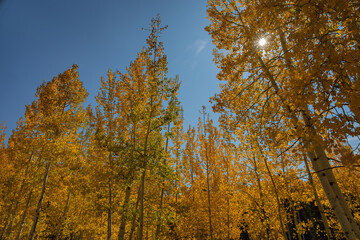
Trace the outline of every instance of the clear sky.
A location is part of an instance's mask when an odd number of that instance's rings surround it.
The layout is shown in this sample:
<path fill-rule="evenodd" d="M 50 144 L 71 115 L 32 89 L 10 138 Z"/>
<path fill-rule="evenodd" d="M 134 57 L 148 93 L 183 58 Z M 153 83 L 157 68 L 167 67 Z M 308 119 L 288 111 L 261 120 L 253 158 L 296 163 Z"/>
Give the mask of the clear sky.
<path fill-rule="evenodd" d="M 210 35 L 203 29 L 208 23 L 206 16 L 206 0 L 31 0 L 0 0 L 0 122 L 5 121 L 7 128 L 7 138 L 16 125 L 17 120 L 24 115 L 26 105 L 31 103 L 35 98 L 36 89 L 44 80 L 48 81 L 74 64 L 79 66 L 80 79 L 89 93 L 88 102 L 95 106 L 95 97 L 100 86 L 100 77 L 106 75 L 108 69 L 124 71 L 126 66 L 134 59 L 145 44 L 148 32 L 141 29 L 149 27 L 151 18 L 160 13 L 163 25 L 169 25 L 161 39 L 164 43 L 165 51 L 168 58 L 169 77 L 174 77 L 177 73 L 183 82 L 180 90 L 179 97 L 184 109 L 185 130 L 189 124 L 196 125 L 200 110 L 202 105 L 206 105 L 211 112 L 209 98 L 219 91 L 216 77 L 217 69 L 212 60 L 212 45 Z"/>

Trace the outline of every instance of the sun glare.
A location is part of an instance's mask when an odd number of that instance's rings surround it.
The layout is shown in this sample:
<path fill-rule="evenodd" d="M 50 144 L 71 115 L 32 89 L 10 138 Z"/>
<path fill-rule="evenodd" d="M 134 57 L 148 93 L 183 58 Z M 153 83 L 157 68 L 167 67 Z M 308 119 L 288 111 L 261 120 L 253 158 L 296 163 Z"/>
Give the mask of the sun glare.
<path fill-rule="evenodd" d="M 265 38 L 261 38 L 259 41 L 259 45 L 262 46 L 264 46 L 266 43 L 266 39 Z"/>

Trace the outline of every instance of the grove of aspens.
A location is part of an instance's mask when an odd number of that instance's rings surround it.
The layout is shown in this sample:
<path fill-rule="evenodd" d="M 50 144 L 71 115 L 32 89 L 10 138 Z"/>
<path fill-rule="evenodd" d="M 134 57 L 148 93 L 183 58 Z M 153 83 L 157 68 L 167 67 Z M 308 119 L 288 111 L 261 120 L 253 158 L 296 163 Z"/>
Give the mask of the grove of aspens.
<path fill-rule="evenodd" d="M 207 0 L 207 15 L 210 23 L 205 29 L 211 37 L 214 45 L 214 60 L 218 68 L 219 92 L 210 99 L 213 108 L 199 108 L 198 124 L 194 126 L 183 126 L 183 109 L 178 97 L 182 76 L 168 76 L 166 44 L 161 41 L 161 35 L 166 29 L 158 16 L 151 19 L 148 37 L 134 59 L 130 59 L 125 72 L 109 70 L 107 76 L 102 77 L 95 107 L 85 103 L 88 93 L 81 82 L 77 65 L 59 70 L 60 74 L 39 86 L 35 94 L 36 100 L 29 104 L 10 136 L 5 136 L 5 123 L 0 128 L 0 239 L 48 239 L 59 240 L 116 239 L 120 240 L 143 239 L 237 239 L 241 240 L 272 239 L 296 240 L 319 239 L 360 239 L 360 155 L 359 151 L 360 121 L 360 2 L 356 0 Z M 212 111 L 218 114 L 218 119 L 212 119 Z"/>

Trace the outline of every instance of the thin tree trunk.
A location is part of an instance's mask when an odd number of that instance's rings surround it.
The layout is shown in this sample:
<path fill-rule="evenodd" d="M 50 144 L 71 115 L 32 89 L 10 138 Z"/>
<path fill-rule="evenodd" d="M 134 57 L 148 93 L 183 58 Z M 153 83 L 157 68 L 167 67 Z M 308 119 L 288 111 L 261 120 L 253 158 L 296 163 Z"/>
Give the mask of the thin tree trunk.
<path fill-rule="evenodd" d="M 230 240 L 230 199 L 229 192 L 225 194 L 226 198 L 227 206 L 227 236 L 227 240 Z M 225 157 L 226 167 L 227 179 L 226 177 L 227 187 L 231 186 L 230 185 L 229 172 L 229 164 L 228 159 L 229 158 Z"/>
<path fill-rule="evenodd" d="M 254 165 L 254 171 L 255 173 L 258 186 L 260 199 L 261 208 L 260 210 L 263 216 L 260 218 L 263 226 L 264 225 L 265 225 L 265 229 L 267 237 L 268 240 L 270 237 L 270 227 L 268 222 L 268 218 L 265 211 L 264 207 L 265 205 L 264 198 L 261 185 L 261 180 L 258 171 L 257 163 L 255 157 L 253 157 Z M 265 224 L 264 224 L 264 220 L 267 223 Z"/>
<path fill-rule="evenodd" d="M 178 193 L 179 195 L 178 186 L 178 178 L 176 178 L 175 181 L 175 192 L 176 190 L 175 199 L 175 206 L 177 210 L 178 208 Z M 175 222 L 175 234 L 174 239 L 177 240 L 178 238 L 177 224 Z M 179 173 L 178 166 L 178 161 L 176 164 L 176 170 L 175 168 L 176 176 L 178 176 L 178 171 Z M 179 159 L 179 150 L 177 149 L 176 155 L 176 159 Z M 177 212 L 179 211 L 175 210 L 175 219 L 178 219 L 178 215 Z"/>
<path fill-rule="evenodd" d="M 143 235 L 144 219 L 144 194 L 145 176 L 146 171 L 144 168 L 144 170 L 141 177 L 140 195 L 140 208 L 139 223 L 138 240 L 142 240 L 143 239 Z"/>
<path fill-rule="evenodd" d="M 24 184 L 22 184 L 20 189 L 18 198 L 15 204 L 15 206 L 12 212 L 9 217 L 10 219 L 9 224 L 8 222 L 7 227 L 5 235 L 5 239 L 8 239 L 11 233 L 12 229 L 13 222 L 17 211 L 20 204 L 21 194 L 23 190 Z"/>
<path fill-rule="evenodd" d="M 19 240 L 24 226 L 25 224 L 27 213 L 30 203 L 33 192 L 34 191 L 31 191 L 28 197 L 26 204 L 25 209 L 21 218 L 20 227 L 16 237 L 15 240 Z"/>
<path fill-rule="evenodd" d="M 162 223 L 162 212 L 163 202 L 164 188 L 162 188 L 161 191 L 160 202 L 160 204 L 159 208 L 160 212 L 158 219 L 158 223 L 156 229 L 155 238 L 156 240 L 159 239 L 160 232 Z"/>
<path fill-rule="evenodd" d="M 121 218 L 121 222 L 119 230 L 118 239 L 119 240 L 124 240 L 125 238 L 126 220 L 127 222 L 128 216 L 128 211 L 130 198 L 131 192 L 131 187 L 127 185 L 125 193 L 125 197 L 123 205 L 123 209 Z"/>
<path fill-rule="evenodd" d="M 301 235 L 299 230 L 298 223 L 299 225 L 298 215 L 293 202 L 291 199 L 291 208 L 294 221 L 296 233 L 297 234 L 297 238 L 300 240 L 302 239 L 302 233 Z"/>
<path fill-rule="evenodd" d="M 39 216 L 40 214 L 42 202 L 45 194 L 46 186 L 48 178 L 49 170 L 50 170 L 51 162 L 48 162 L 46 166 L 46 170 L 45 170 L 43 183 L 42 190 L 41 192 L 39 201 L 37 207 L 36 212 L 33 219 L 33 223 L 29 236 L 29 240 L 32 240 L 34 236 L 36 228 L 38 221 Z"/>
<path fill-rule="evenodd" d="M 65 220 L 66 220 L 66 216 L 69 208 L 70 200 L 71 196 L 71 192 L 69 190 L 68 194 L 64 210 L 63 215 L 60 221 L 60 225 L 59 230 L 58 230 L 56 235 L 55 240 L 58 240 L 60 235 L 61 235 L 61 233 L 63 229 L 63 225 Z"/>
<path fill-rule="evenodd" d="M 194 178 L 193 163 L 191 160 L 191 167 L 190 165 L 191 169 L 191 181 L 192 195 L 192 199 L 194 203 L 195 201 L 195 191 Z"/>
<path fill-rule="evenodd" d="M 109 176 L 108 189 L 109 187 L 108 196 L 108 203 L 109 205 L 108 210 L 107 231 L 107 240 L 111 240 L 112 236 L 112 173 L 113 172 L 109 172 Z M 108 167 L 110 167 L 110 171 L 112 171 L 113 167 L 113 164 L 112 153 L 110 150 L 108 158 L 109 159 L 109 163 Z"/>
<path fill-rule="evenodd" d="M 228 196 L 227 199 L 227 240 L 230 240 L 230 201 Z"/>
<path fill-rule="evenodd" d="M 278 210 L 278 215 L 280 223 L 281 226 L 280 226 L 284 237 L 287 238 L 286 235 L 285 228 L 284 230 L 284 225 L 281 212 L 281 205 L 277 189 L 276 185 L 269 167 L 266 158 L 263 153 L 261 147 L 259 143 L 257 142 L 258 147 L 262 155 L 262 157 L 264 161 L 267 171 L 271 180 L 271 181 L 275 194 Z"/>
<path fill-rule="evenodd" d="M 11 209 L 9 209 L 7 219 L 3 228 L 0 238 L 0 240 L 2 240 L 5 234 L 7 227 L 8 226 L 11 214 Z"/>
<path fill-rule="evenodd" d="M 32 151 L 26 164 L 25 175 L 22 180 L 20 190 L 19 190 L 17 198 L 14 209 L 11 211 L 9 212 L 11 213 L 9 217 L 10 220 L 9 221 L 7 225 L 7 229 L 5 235 L 5 239 L 9 238 L 9 237 L 11 233 L 13 223 L 16 213 L 18 209 L 23 192 L 25 185 L 26 179 L 32 158 L 34 152 Z M 1 240 L 2 238 L 2 237 L 0 238 Z"/>
<path fill-rule="evenodd" d="M 289 201 L 289 205 L 291 212 L 290 216 L 288 220 L 289 221 L 292 217 L 292 219 L 294 222 L 296 234 L 298 239 L 300 240 L 302 239 L 302 235 L 300 233 L 298 225 L 299 223 L 297 216 L 297 212 L 294 205 L 294 201 L 290 197 Z M 291 196 L 290 191 L 290 184 L 286 177 L 286 173 L 283 159 L 281 157 L 281 167 L 283 179 L 285 184 L 287 193 L 289 196 Z"/>
<path fill-rule="evenodd" d="M 135 230 L 135 225 L 137 213 L 138 205 L 139 202 L 140 188 L 138 190 L 136 202 L 135 210 L 132 217 L 131 228 L 129 235 L 129 240 L 133 239 L 132 238 L 132 236 Z M 136 148 L 136 122 L 133 122 L 133 144 L 135 150 Z M 132 151 L 133 156 L 132 154 L 133 159 L 134 157 L 134 155 Z"/>
<path fill-rule="evenodd" d="M 129 240 L 132 240 L 132 236 L 135 230 L 135 225 L 136 227 L 135 221 L 136 223 L 136 218 L 138 207 L 139 202 L 140 198 L 141 191 L 141 187 L 139 187 L 137 198 L 135 206 L 135 212 L 132 220 L 131 229 L 129 236 Z"/>
<path fill-rule="evenodd" d="M 205 106 L 203 106 L 202 115 L 203 113 L 203 138 L 205 146 L 205 150 L 206 166 L 206 175 L 207 191 L 208 209 L 209 228 L 210 232 L 210 239 L 213 240 L 213 239 L 212 218 L 210 217 L 212 216 L 211 209 L 211 204 L 210 189 L 209 170 L 209 161 L 207 144 L 205 122 L 206 121 L 205 116 Z"/>
<path fill-rule="evenodd" d="M 107 235 L 107 240 L 111 240 L 112 233 L 111 229 L 112 231 L 112 185 L 110 181 L 109 183 L 109 199 L 108 216 L 108 220 L 107 224 L 108 228 Z"/>
<path fill-rule="evenodd" d="M 207 192 L 208 208 L 208 215 L 209 221 L 210 235 L 210 239 L 213 240 L 213 233 L 212 224 L 212 220 L 211 215 L 212 217 L 211 208 L 211 204 L 210 189 L 209 174 L 208 163 L 206 164 L 207 166 L 206 172 L 207 180 Z"/>
<path fill-rule="evenodd" d="M 176 189 L 175 200 L 176 205 L 177 207 L 178 199 L 178 192 L 179 194 L 178 187 L 178 178 L 176 178 L 175 181 L 175 191 Z M 176 164 L 175 171 L 177 177 L 179 172 L 178 167 L 178 162 L 176 162 Z M 176 159 L 179 159 L 179 150 L 177 149 L 176 155 Z M 175 210 L 175 214 L 177 214 L 176 212 Z"/>
<path fill-rule="evenodd" d="M 163 202 L 164 188 L 162 185 L 161 192 L 160 200 L 160 204 L 159 208 L 160 212 L 158 220 L 158 223 L 156 228 L 155 239 L 159 239 L 160 229 L 161 231 L 162 219 L 162 212 Z M 167 135 L 166 139 L 165 148 L 165 153 L 168 153 L 168 144 L 169 138 Z M 170 123 L 168 123 L 167 130 L 168 133 L 170 130 Z M 164 157 L 163 163 L 164 165 L 166 164 L 166 160 Z"/>
<path fill-rule="evenodd" d="M 153 112 L 153 98 L 151 95 L 150 106 L 151 106 L 149 122 L 147 128 L 147 129 L 144 146 L 143 163 L 143 171 L 141 179 L 141 184 L 140 203 L 140 210 L 139 223 L 138 240 L 143 240 L 143 236 L 144 218 L 144 197 L 145 179 L 147 163 L 147 150 L 149 137 L 150 133 L 152 116 Z"/>
<path fill-rule="evenodd" d="M 281 213 L 281 205 L 280 200 L 278 194 L 278 193 L 274 180 L 267 163 L 267 159 L 266 161 L 264 157 L 264 163 L 265 161 L 266 168 L 270 177 L 274 190 L 276 196 L 277 206 L 278 204 L 278 209 L 279 219 L 282 231 L 284 236 L 286 236 L 285 233 L 284 227 L 283 225 L 283 221 Z"/>
<path fill-rule="evenodd" d="M 292 237 L 291 231 L 290 224 L 289 222 L 286 223 L 287 233 L 287 239 L 289 240 L 293 240 Z"/>

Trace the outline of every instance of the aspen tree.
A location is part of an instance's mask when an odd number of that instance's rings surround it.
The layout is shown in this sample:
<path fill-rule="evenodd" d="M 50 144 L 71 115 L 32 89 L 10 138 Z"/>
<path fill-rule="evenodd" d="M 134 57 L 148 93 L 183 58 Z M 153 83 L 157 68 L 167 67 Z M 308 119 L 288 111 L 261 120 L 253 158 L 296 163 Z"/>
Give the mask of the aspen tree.
<path fill-rule="evenodd" d="M 103 159 L 106 170 L 107 179 L 106 183 L 108 191 L 107 192 L 108 197 L 107 206 L 107 214 L 108 218 L 107 223 L 107 239 L 111 240 L 112 236 L 112 224 L 113 202 L 113 197 L 114 179 L 115 171 L 114 171 L 116 159 L 115 150 L 118 145 L 123 143 L 118 143 L 116 139 L 121 139 L 122 135 L 118 135 L 120 128 L 117 123 L 116 118 L 116 95 L 117 81 L 113 73 L 109 69 L 107 80 L 101 79 L 102 86 L 96 99 L 98 104 L 96 112 L 96 121 L 97 127 L 96 132 L 98 140 L 99 147 L 103 149 L 105 154 L 103 154 L 104 159 Z"/>
<path fill-rule="evenodd" d="M 146 91 L 147 97 L 147 101 L 144 106 L 143 129 L 144 133 L 142 143 L 142 158 L 140 186 L 140 199 L 138 239 L 143 239 L 144 235 L 144 206 L 145 184 L 146 173 L 151 160 L 155 161 L 158 156 L 157 152 L 161 151 L 161 146 L 157 145 L 162 141 L 161 131 L 168 121 L 165 109 L 164 104 L 171 95 L 170 93 L 174 91 L 169 84 L 169 80 L 166 75 L 167 73 L 167 61 L 162 42 L 159 41 L 160 34 L 167 27 L 160 27 L 160 16 L 153 18 L 151 24 L 150 34 L 147 40 L 146 52 L 149 57 L 146 63 L 146 79 L 145 83 L 147 87 Z"/>
<path fill-rule="evenodd" d="M 61 144 L 68 143 L 73 140 L 73 136 L 77 134 L 77 132 L 81 126 L 84 118 L 82 105 L 87 95 L 86 91 L 82 86 L 82 84 L 78 78 L 77 67 L 75 64 L 73 67 L 56 77 L 50 82 L 42 85 L 38 88 L 36 96 L 38 97 L 38 101 L 30 107 L 37 108 L 38 112 L 36 117 L 39 122 L 37 131 L 41 134 L 44 145 L 44 149 L 46 149 L 45 165 L 45 169 L 41 191 L 33 221 L 32 227 L 29 235 L 29 239 L 33 239 L 38 221 L 44 197 L 50 170 L 52 165 L 56 166 L 59 161 L 61 161 L 60 157 L 66 150 Z"/>
<path fill-rule="evenodd" d="M 214 238 L 213 234 L 212 215 L 211 195 L 210 188 L 210 172 L 212 172 L 211 165 L 212 167 L 214 159 L 210 159 L 210 154 L 211 148 L 210 144 L 216 144 L 210 140 L 214 140 L 209 138 L 213 137 L 211 136 L 206 136 L 211 134 L 212 133 L 208 133 L 212 130 L 209 122 L 209 117 L 206 113 L 205 108 L 205 106 L 203 106 L 201 114 L 203 115 L 202 118 L 203 116 L 202 123 L 200 120 L 198 130 L 201 143 L 200 152 L 201 158 L 205 165 L 206 182 L 207 202 L 209 226 L 209 231 L 210 239 L 213 240 Z"/>
<path fill-rule="evenodd" d="M 354 84 L 358 81 L 357 72 L 352 70 L 352 64 L 356 65 L 358 53 L 357 41 L 352 40 L 354 32 L 348 24 L 343 28 L 338 26 L 346 22 L 352 22 L 357 18 L 355 2 L 351 1 L 338 6 L 334 1 L 304 4 L 300 1 L 293 4 L 286 2 L 282 4 L 276 4 L 272 1 L 262 1 L 256 4 L 250 4 L 245 1 L 209 1 L 209 16 L 212 22 L 207 29 L 211 33 L 217 48 L 228 50 L 224 55 L 217 54 L 215 60 L 222 69 L 219 78 L 235 83 L 232 79 L 248 81 L 245 85 L 250 86 L 260 81 L 271 88 L 272 97 L 270 103 L 281 106 L 283 114 L 294 125 L 294 132 L 306 146 L 303 151 L 308 153 L 310 158 L 332 207 L 348 239 L 355 239 L 360 237 L 360 230 L 352 215 L 334 176 L 325 152 L 337 147 L 333 138 L 343 141 L 346 136 L 353 136 L 357 134 L 354 126 L 356 111 L 345 115 L 349 118 L 345 121 L 336 121 L 345 117 L 335 113 L 336 108 L 349 104 L 350 100 L 347 96 L 349 88 L 355 94 Z M 243 92 L 250 90 L 246 88 L 234 89 L 238 84 L 223 86 L 233 93 L 228 99 L 233 96 L 244 97 Z M 223 95 L 218 95 L 218 110 L 227 108 Z M 259 49 L 257 42 L 262 38 L 266 38 L 269 43 L 264 45 L 264 50 Z M 336 60 L 342 57 L 347 58 L 349 62 Z M 343 132 L 338 131 L 339 126 L 347 130 Z M 346 10 L 345 14 L 341 16 L 340 10 Z M 249 76 L 242 75 L 247 71 Z M 336 124 L 330 124 L 334 120 Z"/>

